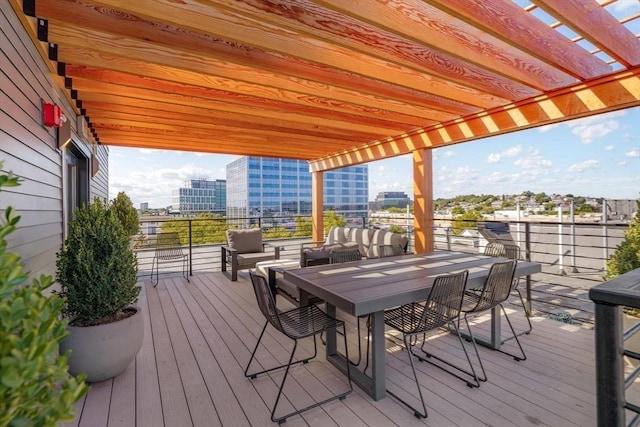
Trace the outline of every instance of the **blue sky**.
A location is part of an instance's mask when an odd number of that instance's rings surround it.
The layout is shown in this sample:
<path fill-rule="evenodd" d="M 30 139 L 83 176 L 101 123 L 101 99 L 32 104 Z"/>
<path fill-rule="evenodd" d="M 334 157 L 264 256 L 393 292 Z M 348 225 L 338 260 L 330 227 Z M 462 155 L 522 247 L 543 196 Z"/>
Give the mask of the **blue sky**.
<path fill-rule="evenodd" d="M 433 162 L 434 198 L 451 197 L 464 194 L 517 194 L 527 191 L 611 198 L 640 198 L 640 108 L 633 108 L 596 116 L 436 149 Z M 110 199 L 120 191 L 125 191 L 137 208 L 141 202 L 148 202 L 151 208 L 165 207 L 171 204 L 171 190 L 194 178 L 225 179 L 226 166 L 238 156 L 201 154 L 183 152 L 110 147 Z M 408 155 L 369 163 L 369 200 L 374 199 L 377 193 L 383 191 L 405 191 L 412 199 L 412 157 Z"/>

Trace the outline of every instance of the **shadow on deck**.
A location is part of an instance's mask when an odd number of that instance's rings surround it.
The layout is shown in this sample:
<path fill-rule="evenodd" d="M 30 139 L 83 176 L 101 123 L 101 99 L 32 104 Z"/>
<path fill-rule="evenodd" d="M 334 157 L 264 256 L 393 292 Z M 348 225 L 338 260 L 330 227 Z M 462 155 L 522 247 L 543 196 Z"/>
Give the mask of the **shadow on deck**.
<path fill-rule="evenodd" d="M 76 419 L 67 425 L 92 427 L 109 426 L 270 426 L 270 407 L 275 399 L 282 372 L 249 381 L 242 373 L 265 320 L 260 313 L 246 272 L 241 272 L 238 282 L 232 282 L 220 273 L 195 274 L 189 284 L 181 277 L 162 278 L 156 289 L 147 280 L 140 282 L 143 287 L 139 303 L 145 313 L 145 341 L 136 359 L 122 375 L 104 382 L 92 384 L 90 393 L 77 404 Z M 470 389 L 462 382 L 426 363 L 417 363 L 418 373 L 429 413 L 428 419 L 418 420 L 402 405 L 389 396 L 376 402 L 358 388 L 343 401 L 336 401 L 288 419 L 285 425 L 348 426 L 409 426 L 414 425 L 447 426 L 513 425 L 520 426 L 595 426 L 594 331 L 540 317 L 534 319 L 534 330 L 521 340 L 528 357 L 527 361 L 517 362 L 504 354 L 481 348 L 489 380 L 478 389 Z M 344 377 L 321 356 L 314 362 L 293 368 L 291 380 L 286 384 L 282 413 L 292 407 L 303 407 L 344 387 Z M 389 333 L 387 343 L 387 387 L 418 403 L 407 355 Z M 284 362 L 293 344 L 269 328 L 268 348 L 261 348 L 258 362 L 269 367 Z M 435 352 L 457 362 L 464 357 L 455 337 L 443 332 L 429 341 Z M 349 319 L 350 353 L 358 352 L 355 322 Z M 526 324 L 521 311 L 509 316 L 522 331 Z M 313 348 L 312 340 L 304 340 L 298 354 L 310 353 Z M 488 322 L 489 316 L 477 318 L 480 327 Z M 283 307 L 289 302 L 278 300 Z"/>

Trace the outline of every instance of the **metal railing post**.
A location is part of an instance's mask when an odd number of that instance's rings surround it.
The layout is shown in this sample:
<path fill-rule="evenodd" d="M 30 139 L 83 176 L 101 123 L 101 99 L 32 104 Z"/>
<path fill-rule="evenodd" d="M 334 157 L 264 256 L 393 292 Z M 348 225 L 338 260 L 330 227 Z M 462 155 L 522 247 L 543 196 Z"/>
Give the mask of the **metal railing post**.
<path fill-rule="evenodd" d="M 619 353 L 623 345 L 622 334 L 622 310 L 621 306 L 595 302 L 595 351 L 597 421 L 598 426 L 626 426 L 625 411 L 625 396 L 623 359 Z"/>
<path fill-rule="evenodd" d="M 527 262 L 531 262 L 531 234 L 530 223 L 526 221 L 525 226 L 525 243 L 524 247 L 525 251 L 525 259 Z M 526 305 L 525 309 L 530 316 L 532 312 L 532 294 L 531 277 L 529 274 L 526 278 L 525 286 L 526 296 Z"/>
<path fill-rule="evenodd" d="M 189 238 L 189 276 L 193 276 L 193 254 L 192 247 L 193 249 L 192 242 L 192 219 L 188 220 L 188 224 L 189 230 L 188 228 L 189 234 L 188 232 Z"/>
<path fill-rule="evenodd" d="M 563 276 L 566 275 L 564 268 L 563 240 L 563 227 L 562 220 L 563 222 L 562 211 L 562 206 L 558 206 L 558 258 L 559 274 Z"/>

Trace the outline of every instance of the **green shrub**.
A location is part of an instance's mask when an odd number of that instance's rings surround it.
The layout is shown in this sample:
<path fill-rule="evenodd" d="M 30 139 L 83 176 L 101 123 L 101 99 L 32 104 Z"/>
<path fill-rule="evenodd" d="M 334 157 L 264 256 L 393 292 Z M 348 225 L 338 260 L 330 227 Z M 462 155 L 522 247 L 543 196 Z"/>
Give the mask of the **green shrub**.
<path fill-rule="evenodd" d="M 58 254 L 56 279 L 61 286 L 61 295 L 65 297 L 64 315 L 71 319 L 74 325 L 85 326 L 107 323 L 117 320 L 124 309 L 136 301 L 140 288 L 136 285 L 137 263 L 135 255 L 130 246 L 130 238 L 125 232 L 120 222 L 108 206 L 96 198 L 93 203 L 77 208 L 69 225 L 69 232 L 64 246 Z"/>
<path fill-rule="evenodd" d="M 391 225 L 388 230 L 390 232 L 401 234 L 405 234 L 406 231 L 405 230 L 402 226 L 398 225 Z"/>
<path fill-rule="evenodd" d="M 68 421 L 74 418 L 74 403 L 89 390 L 83 381 L 84 377 L 73 378 L 68 373 L 68 354 L 58 355 L 59 344 L 67 335 L 66 322 L 60 318 L 63 307 L 63 300 L 56 293 L 46 297 L 43 292 L 53 283 L 52 277 L 43 275 L 28 285 L 20 255 L 7 251 L 6 237 L 16 229 L 19 217 L 14 215 L 12 207 L 5 209 L 5 217 L 0 222 L 0 407 L 0 426 L 53 426 L 59 421 Z M 1 174 L 0 187 L 18 185 L 17 177 Z"/>
<path fill-rule="evenodd" d="M 128 236 L 130 237 L 139 233 L 139 221 L 138 214 L 130 198 L 123 192 L 119 192 L 114 200 L 112 200 L 109 208 L 116 216 L 119 220 Z"/>
<path fill-rule="evenodd" d="M 638 212 L 625 233 L 625 238 L 617 247 L 615 252 L 606 263 L 607 270 L 607 274 L 604 279 L 611 279 L 618 276 L 633 270 L 640 268 L 640 212 Z M 640 210 L 640 200 L 637 203 L 637 211 Z"/>

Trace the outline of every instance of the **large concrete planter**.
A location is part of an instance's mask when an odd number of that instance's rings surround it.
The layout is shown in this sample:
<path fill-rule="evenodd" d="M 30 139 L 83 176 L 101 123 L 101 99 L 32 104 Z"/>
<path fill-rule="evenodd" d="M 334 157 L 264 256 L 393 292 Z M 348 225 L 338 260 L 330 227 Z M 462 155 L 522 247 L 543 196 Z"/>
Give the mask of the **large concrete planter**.
<path fill-rule="evenodd" d="M 144 335 L 144 327 L 142 313 L 139 307 L 131 306 L 137 311 L 134 315 L 119 321 L 108 324 L 84 327 L 69 326 L 70 335 L 61 343 L 60 348 L 61 353 L 71 348 L 71 354 L 69 360 L 69 372 L 74 376 L 84 372 L 87 382 L 99 382 L 116 376 L 123 372 L 134 359 L 141 347 Z"/>

